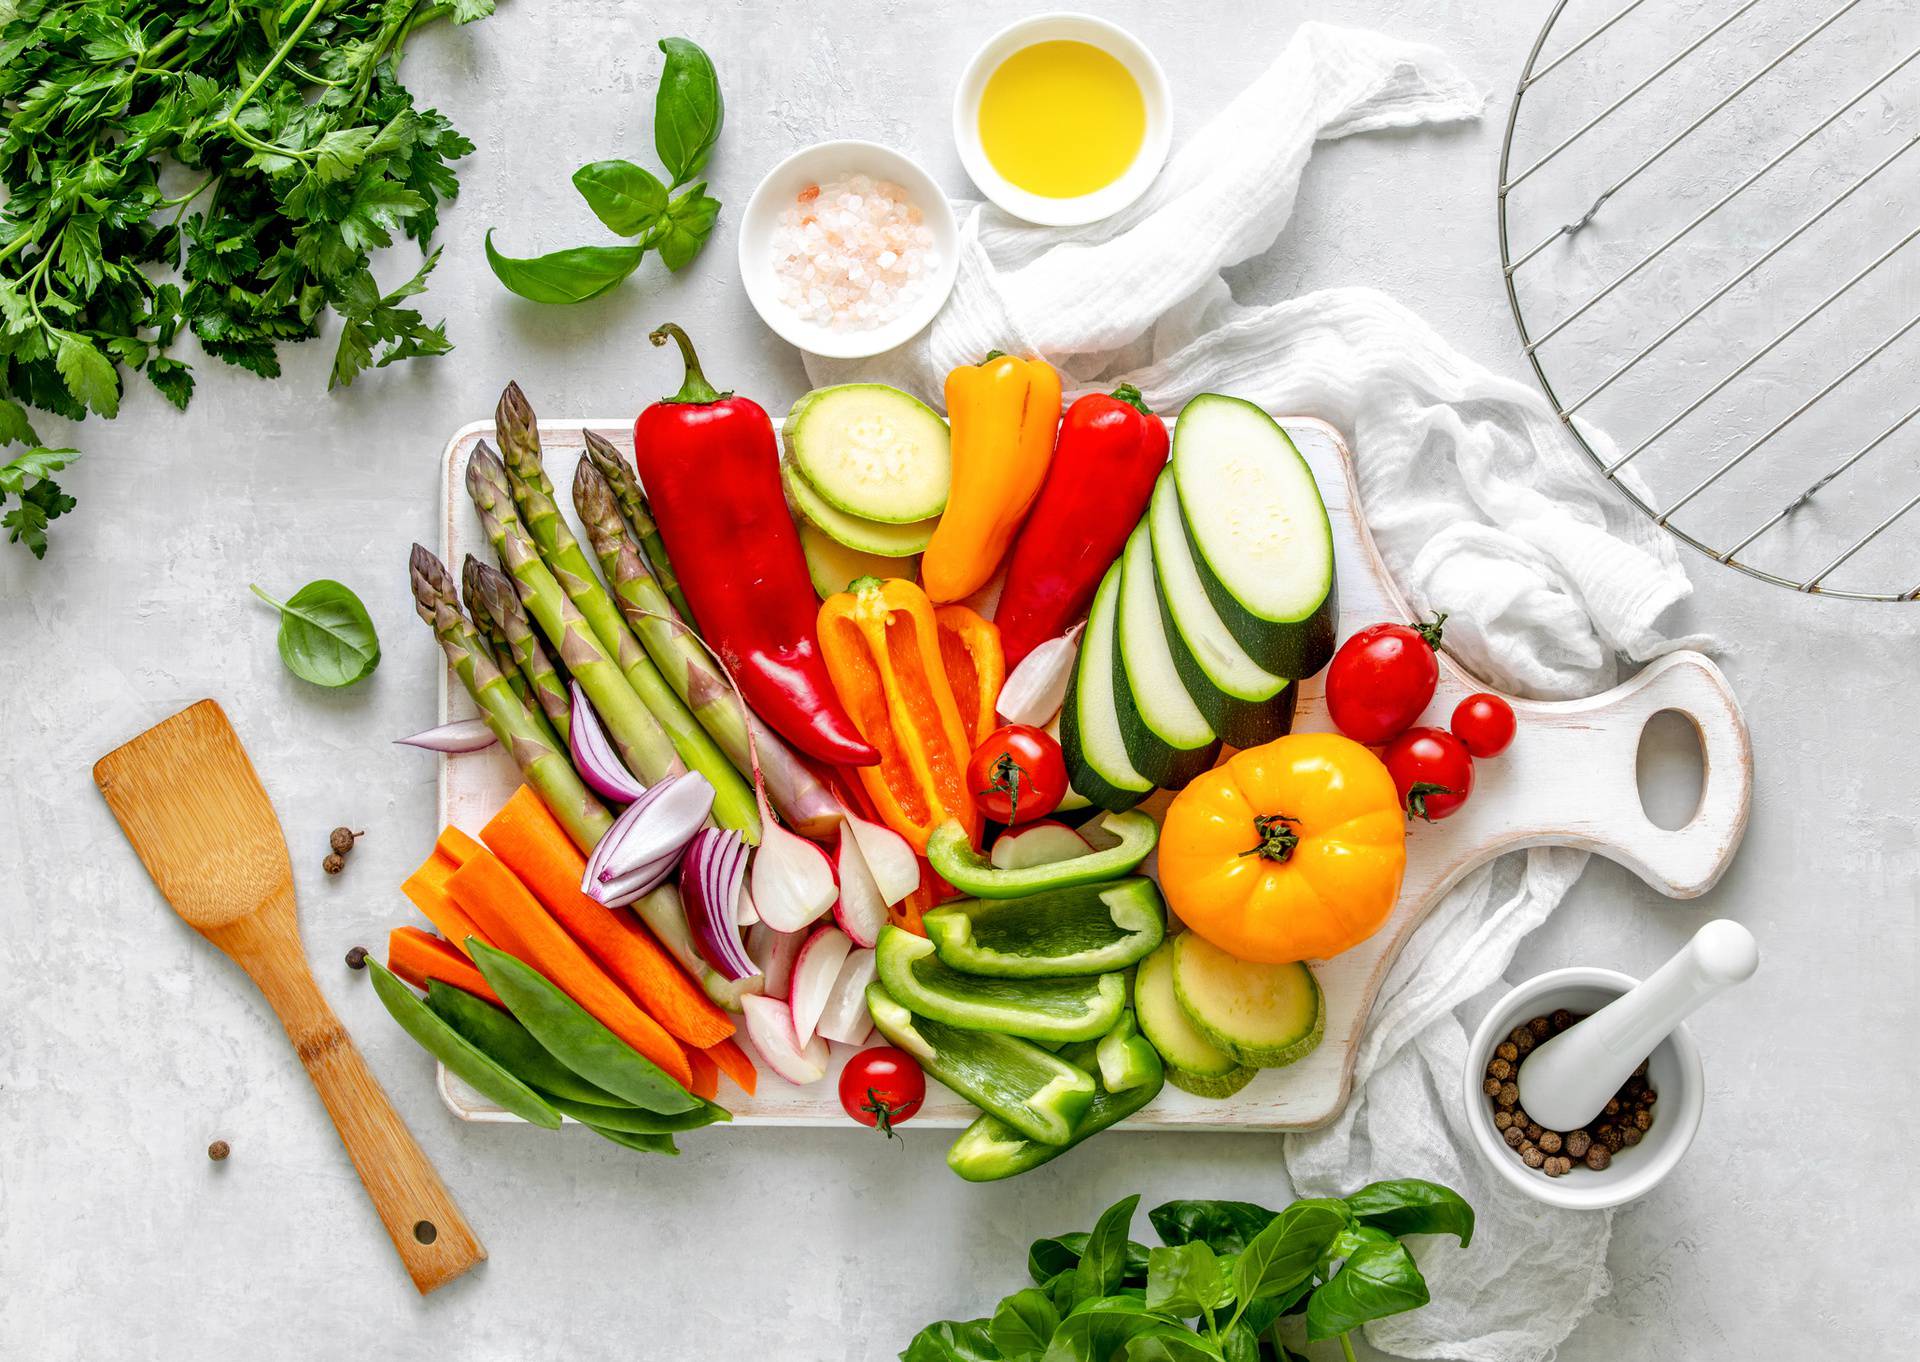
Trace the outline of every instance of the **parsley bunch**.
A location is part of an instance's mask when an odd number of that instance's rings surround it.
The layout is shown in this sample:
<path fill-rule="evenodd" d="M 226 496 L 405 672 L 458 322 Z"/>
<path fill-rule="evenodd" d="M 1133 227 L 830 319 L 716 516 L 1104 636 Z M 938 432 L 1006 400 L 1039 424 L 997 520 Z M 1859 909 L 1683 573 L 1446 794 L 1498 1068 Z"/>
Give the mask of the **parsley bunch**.
<path fill-rule="evenodd" d="M 438 205 L 458 193 L 451 163 L 474 149 L 436 110 L 419 108 L 397 74 L 409 35 L 443 16 L 462 24 L 492 13 L 495 0 L 21 0 L 0 36 L 0 179 L 9 195 L 0 216 L 0 443 L 30 446 L 8 462 L 0 450 L 0 525 L 42 557 L 48 522 L 74 506 L 52 476 L 78 455 L 41 447 L 26 407 L 73 419 L 116 415 L 127 372 L 138 370 L 175 406 L 185 408 L 195 385 L 190 365 L 166 352 L 185 327 L 208 354 L 268 378 L 279 376 L 278 343 L 313 338 L 325 309 L 343 319 L 329 387 L 348 384 L 363 368 L 450 350 L 443 323 L 429 326 L 404 300 L 421 291 L 439 251 L 398 287 L 384 290 L 371 273 L 370 254 L 403 233 L 424 244 L 436 230 Z"/>

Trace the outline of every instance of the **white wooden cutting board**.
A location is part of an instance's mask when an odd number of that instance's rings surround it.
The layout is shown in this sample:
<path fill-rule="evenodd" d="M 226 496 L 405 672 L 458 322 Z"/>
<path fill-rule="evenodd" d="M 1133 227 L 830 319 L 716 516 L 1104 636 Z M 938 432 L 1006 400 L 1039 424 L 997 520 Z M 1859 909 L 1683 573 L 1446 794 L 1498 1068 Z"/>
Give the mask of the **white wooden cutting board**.
<path fill-rule="evenodd" d="M 1410 828 L 1405 879 L 1396 911 L 1377 935 L 1335 959 L 1313 964 L 1327 1000 L 1326 1038 L 1316 1051 L 1291 1067 L 1264 1072 L 1243 1091 L 1225 1100 L 1200 1099 L 1170 1087 L 1120 1130 L 1300 1130 L 1330 1122 L 1345 1105 L 1365 1021 L 1389 967 L 1423 916 L 1469 871 L 1502 852 L 1541 844 L 1579 847 L 1615 859 L 1664 894 L 1685 899 L 1701 894 L 1717 881 L 1738 846 L 1748 818 L 1752 778 L 1750 742 L 1738 704 L 1717 666 L 1696 652 L 1666 654 L 1623 686 L 1587 700 L 1549 703 L 1514 700 L 1519 736 L 1502 757 L 1476 764 L 1474 795 L 1461 811 L 1442 823 Z M 1341 639 L 1372 623 L 1413 618 L 1377 554 L 1361 512 L 1351 455 L 1334 429 L 1316 420 L 1281 418 L 1318 480 L 1335 533 Z M 1706 777 L 1693 820 L 1677 831 L 1662 830 L 1645 816 L 1637 786 L 1636 759 L 1642 728 L 1663 710 L 1683 713 L 1700 732 Z M 800 1089 L 765 1071 L 751 1099 L 724 1082 L 721 1099 L 735 1114 L 735 1124 L 853 1126 L 838 1107 L 835 1078 L 851 1047 L 836 1045 L 828 1078 Z M 443 759 L 439 786 L 441 819 L 476 834 L 519 783 L 511 758 L 494 750 Z M 475 442 L 494 433 L 485 421 L 457 431 L 445 452 L 443 557 L 456 573 L 465 554 L 490 555 L 463 487 L 464 468 Z M 630 452 L 629 420 L 540 421 L 546 463 L 564 502 L 588 427 Z M 1460 697 L 1485 687 L 1442 653 L 1439 689 L 1424 721 L 1443 727 Z M 516 1120 L 441 1069 L 440 1092 L 457 1115 L 476 1122 Z M 976 1114 L 971 1105 L 934 1083 L 917 1126 L 963 1126 Z M 1296 731 L 1330 730 L 1320 676 L 1301 684 Z M 443 717 L 475 714 L 468 697 L 444 669 L 441 676 Z M 1170 797 L 1163 793 L 1144 807 L 1157 815 Z"/>

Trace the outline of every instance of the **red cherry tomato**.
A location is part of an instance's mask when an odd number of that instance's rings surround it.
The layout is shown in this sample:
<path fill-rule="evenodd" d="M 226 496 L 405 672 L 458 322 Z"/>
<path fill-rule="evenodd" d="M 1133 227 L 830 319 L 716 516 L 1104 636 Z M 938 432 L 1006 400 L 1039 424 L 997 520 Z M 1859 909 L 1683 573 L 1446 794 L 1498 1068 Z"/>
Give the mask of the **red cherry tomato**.
<path fill-rule="evenodd" d="M 1337 727 L 1350 738 L 1367 745 L 1381 745 L 1402 733 L 1417 720 L 1434 695 L 1438 677 L 1436 654 L 1446 616 L 1439 613 L 1431 624 L 1377 624 L 1357 632 L 1341 646 L 1329 666 L 1325 689 L 1330 714 Z"/>
<path fill-rule="evenodd" d="M 849 1060 L 840 1077 L 838 1088 L 842 1108 L 852 1120 L 892 1136 L 894 1126 L 913 1118 L 924 1101 L 926 1086 L 924 1074 L 916 1060 L 904 1051 L 887 1045 L 866 1049 Z"/>
<path fill-rule="evenodd" d="M 1010 826 L 1042 819 L 1056 808 L 1068 788 L 1068 779 L 1060 744 L 1040 728 L 1015 724 L 996 729 L 970 756 L 967 773 L 968 783 L 983 814 L 993 821 Z"/>
<path fill-rule="evenodd" d="M 1395 783 L 1403 807 L 1410 815 L 1432 822 L 1448 817 L 1466 802 L 1473 785 L 1473 757 L 1464 743 L 1450 732 L 1430 727 L 1417 727 L 1408 730 L 1387 746 L 1382 758 Z"/>
<path fill-rule="evenodd" d="M 1510 745 L 1516 733 L 1516 717 L 1507 701 L 1497 695 L 1483 692 L 1469 695 L 1454 710 L 1449 727 L 1474 757 L 1483 759 L 1495 757 Z"/>

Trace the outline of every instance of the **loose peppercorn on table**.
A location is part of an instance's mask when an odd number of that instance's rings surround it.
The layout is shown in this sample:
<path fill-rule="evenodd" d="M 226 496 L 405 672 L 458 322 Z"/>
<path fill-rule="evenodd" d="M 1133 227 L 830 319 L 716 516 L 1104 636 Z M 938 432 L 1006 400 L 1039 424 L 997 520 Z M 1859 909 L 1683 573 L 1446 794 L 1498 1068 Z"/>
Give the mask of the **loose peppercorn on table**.
<path fill-rule="evenodd" d="M 1119 1129 L 1278 1130 L 1312 1128 L 1332 1120 L 1347 1102 L 1357 1047 L 1376 994 L 1402 945 L 1426 913 L 1467 873 L 1499 854 L 1531 846 L 1565 844 L 1610 856 L 1666 895 L 1685 899 L 1707 891 L 1728 865 L 1745 829 L 1751 793 L 1751 755 L 1744 718 L 1720 670 L 1701 654 L 1682 651 L 1663 656 L 1626 684 L 1588 699 L 1558 702 L 1513 701 L 1521 737 L 1479 777 L 1473 800 L 1447 822 L 1411 829 L 1403 885 L 1393 914 L 1375 936 L 1330 960 L 1312 962 L 1327 1006 L 1324 1039 L 1309 1055 L 1288 1067 L 1266 1070 L 1233 1097 L 1208 1100 L 1169 1087 Z M 1337 432 L 1320 421 L 1279 418 L 1317 480 L 1335 536 L 1341 638 L 1375 621 L 1413 618 L 1372 543 L 1361 506 L 1352 455 Z M 1686 826 L 1670 831 L 1650 823 L 1640 801 L 1635 762 L 1642 729 L 1651 717 L 1667 710 L 1683 714 L 1699 731 L 1706 770 L 1699 806 Z M 851 1129 L 836 1097 L 837 1076 L 853 1048 L 836 1045 L 827 1079 L 799 1088 L 765 1072 L 756 1095 L 728 1094 L 737 1125 L 829 1125 Z M 443 759 L 439 787 L 440 819 L 470 831 L 479 829 L 513 791 L 518 776 L 506 755 L 493 752 Z M 469 550 L 485 555 L 485 543 L 462 484 L 468 459 L 480 439 L 493 439 L 493 422 L 477 422 L 457 430 L 446 446 L 443 469 L 442 559 L 457 563 Z M 539 421 L 539 435 L 552 478 L 565 486 L 592 430 L 631 460 L 630 422 L 611 418 Z M 517 1120 L 441 1070 L 440 1093 L 456 1115 L 475 1121 Z M 1489 689 L 1443 652 L 1432 712 L 1443 715 L 1467 695 Z M 959 1128 L 974 1119 L 972 1105 L 932 1083 L 916 1125 Z M 1300 683 L 1294 732 L 1330 731 L 1321 674 Z M 442 715 L 453 719 L 471 713 L 466 696 L 441 673 Z M 971 599 L 990 615 L 998 581 Z M 1158 819 L 1171 796 L 1162 791 L 1142 807 Z M 1578 783 L 1564 779 L 1575 768 L 1588 774 Z"/>

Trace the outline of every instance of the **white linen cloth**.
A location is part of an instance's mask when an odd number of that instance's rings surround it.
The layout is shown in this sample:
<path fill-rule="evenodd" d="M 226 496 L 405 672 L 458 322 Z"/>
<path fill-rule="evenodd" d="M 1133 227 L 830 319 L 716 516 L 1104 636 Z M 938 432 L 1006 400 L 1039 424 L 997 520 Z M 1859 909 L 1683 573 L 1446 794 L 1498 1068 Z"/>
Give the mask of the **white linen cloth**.
<path fill-rule="evenodd" d="M 959 278 L 947 307 L 915 341 L 871 361 L 806 360 L 814 383 L 885 380 L 939 404 L 945 373 L 994 349 L 1045 356 L 1079 389 L 1132 381 L 1158 411 L 1173 411 L 1199 391 L 1225 391 L 1278 411 L 1322 418 L 1345 433 L 1355 451 L 1368 518 L 1383 555 L 1416 608 L 1445 603 L 1450 648 L 1487 681 L 1536 698 L 1581 696 L 1613 684 L 1617 655 L 1642 660 L 1670 646 L 1656 628 L 1661 613 L 1691 590 L 1670 539 L 1605 491 L 1533 388 L 1499 377 L 1451 349 L 1422 321 L 1376 290 L 1339 287 L 1256 310 L 1233 304 L 1219 271 L 1268 249 L 1289 219 L 1305 164 L 1317 139 L 1480 116 L 1483 99 L 1438 50 L 1378 35 L 1308 22 L 1261 77 L 1177 152 L 1145 198 L 1113 219 L 1083 229 L 1036 229 L 979 205 L 965 205 Z M 1367 1327 L 1369 1342 L 1404 1356 L 1526 1362 L 1548 1355 L 1610 1287 L 1604 1263 L 1612 1215 L 1556 1212 L 1519 1199 L 1499 1184 L 1471 1146 L 1455 1097 L 1467 1039 L 1454 1009 L 1499 981 L 1519 940 L 1555 908 L 1585 865 L 1585 853 L 1547 848 L 1511 855 L 1467 877 L 1414 934 L 1383 987 L 1356 1065 L 1355 1097 L 1335 1125 L 1285 1139 L 1285 1163 L 1300 1195 L 1339 1194 L 1381 1177 L 1427 1176 L 1462 1190 L 1480 1218 L 1472 1249 L 1416 1240 L 1434 1303 Z"/>

